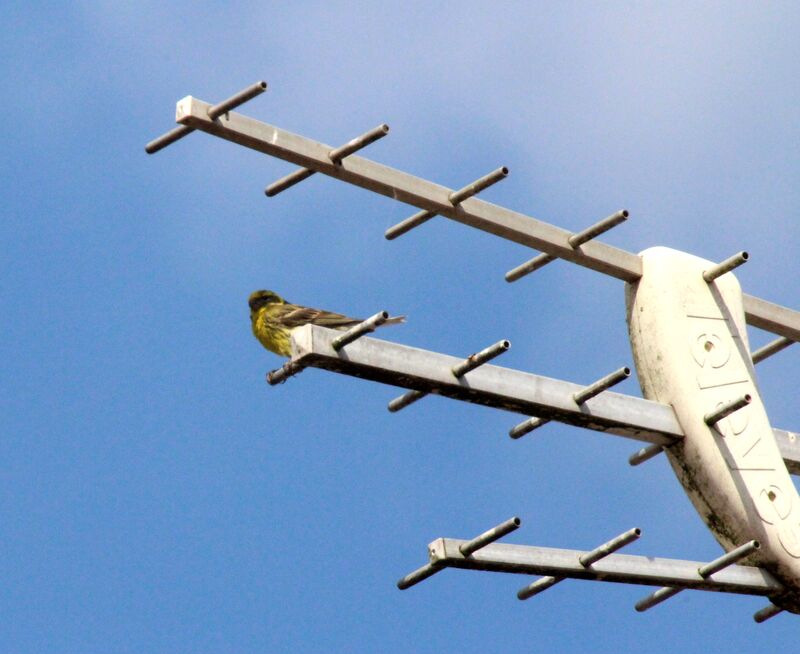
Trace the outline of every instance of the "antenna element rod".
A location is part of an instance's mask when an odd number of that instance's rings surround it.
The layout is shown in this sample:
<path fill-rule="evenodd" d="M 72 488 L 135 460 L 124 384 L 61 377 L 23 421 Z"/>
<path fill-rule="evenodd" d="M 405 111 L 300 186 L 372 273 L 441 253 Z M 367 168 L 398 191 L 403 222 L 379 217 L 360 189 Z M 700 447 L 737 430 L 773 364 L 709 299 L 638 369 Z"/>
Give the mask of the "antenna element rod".
<path fill-rule="evenodd" d="M 749 255 L 745 250 L 739 253 L 730 257 L 724 261 L 703 272 L 703 279 L 708 283 L 710 283 L 720 276 L 728 272 L 745 263 L 749 259 Z"/>

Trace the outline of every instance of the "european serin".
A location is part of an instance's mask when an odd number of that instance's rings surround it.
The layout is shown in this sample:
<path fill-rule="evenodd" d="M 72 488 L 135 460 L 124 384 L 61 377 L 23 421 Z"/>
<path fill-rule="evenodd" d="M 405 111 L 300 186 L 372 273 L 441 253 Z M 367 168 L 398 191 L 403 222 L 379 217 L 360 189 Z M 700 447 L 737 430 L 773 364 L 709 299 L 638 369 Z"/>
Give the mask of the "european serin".
<path fill-rule="evenodd" d="M 289 303 L 277 294 L 268 290 L 259 290 L 252 293 L 248 299 L 253 334 L 265 348 L 281 356 L 291 357 L 290 334 L 294 329 L 307 324 L 312 324 L 335 329 L 345 330 L 361 322 L 362 319 L 353 318 L 340 314 Z M 396 324 L 406 320 L 403 316 L 389 318 L 384 324 Z"/>

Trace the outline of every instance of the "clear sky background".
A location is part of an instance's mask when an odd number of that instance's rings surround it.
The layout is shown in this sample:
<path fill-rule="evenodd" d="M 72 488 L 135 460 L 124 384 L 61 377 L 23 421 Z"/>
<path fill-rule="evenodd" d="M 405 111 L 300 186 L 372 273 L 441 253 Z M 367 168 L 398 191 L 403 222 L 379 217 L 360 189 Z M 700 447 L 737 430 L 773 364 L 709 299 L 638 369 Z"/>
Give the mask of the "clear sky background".
<path fill-rule="evenodd" d="M 781 651 L 796 647 L 800 620 L 785 613 L 758 627 L 750 616 L 766 603 L 758 598 L 686 592 L 641 616 L 632 607 L 650 588 L 568 581 L 525 603 L 515 599 L 523 577 L 449 570 L 406 592 L 395 589 L 397 578 L 426 562 L 426 544 L 438 536 L 470 537 L 516 514 L 524 525 L 506 541 L 586 550 L 636 525 L 645 533 L 627 552 L 708 561 L 722 552 L 691 507 L 663 457 L 633 469 L 626 462 L 638 443 L 553 423 L 516 443 L 505 435 L 520 416 L 431 397 L 393 416 L 385 408 L 399 390 L 312 369 L 274 389 L 263 376 L 282 362 L 251 338 L 246 298 L 256 288 L 272 288 L 295 302 L 366 316 L 383 309 L 408 315 L 408 325 L 382 330 L 379 337 L 463 357 L 504 337 L 513 342 L 501 365 L 586 384 L 631 361 L 621 282 L 561 261 L 511 286 L 502 274 L 534 254 L 525 248 L 439 217 L 393 243 L 383 240 L 384 230 L 416 209 L 319 176 L 271 200 L 262 188 L 293 167 L 199 132 L 149 158 L 143 144 L 173 126 L 175 101 L 190 94 L 213 103 L 262 78 L 271 88 L 241 110 L 248 115 L 335 146 L 385 121 L 391 135 L 369 148 L 368 157 L 456 189 L 503 164 L 512 174 L 482 197 L 574 231 L 625 207 L 632 217 L 603 240 L 632 251 L 663 244 L 716 260 L 746 248 L 752 259 L 738 275 L 747 293 L 799 308 L 800 11 L 796 3 L 373 3 L 43 2 L 6 5 L 0 64 L 3 103 L 0 319 L 0 652 L 420 652 Z M 758 366 L 773 426 L 800 430 L 796 398 L 800 354 L 792 349 Z M 633 378 L 618 390 L 639 395 Z"/>

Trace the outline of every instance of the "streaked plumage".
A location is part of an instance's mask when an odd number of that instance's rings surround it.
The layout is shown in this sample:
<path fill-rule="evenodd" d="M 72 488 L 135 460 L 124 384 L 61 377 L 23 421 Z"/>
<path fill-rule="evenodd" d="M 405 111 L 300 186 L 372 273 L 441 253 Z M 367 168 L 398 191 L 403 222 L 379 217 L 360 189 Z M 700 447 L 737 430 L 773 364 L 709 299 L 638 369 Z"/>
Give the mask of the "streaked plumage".
<path fill-rule="evenodd" d="M 345 330 L 359 323 L 363 320 L 328 311 L 305 307 L 287 302 L 276 293 L 266 290 L 252 292 L 248 300 L 253 334 L 265 348 L 281 356 L 291 357 L 290 334 L 293 329 L 310 323 L 316 325 L 341 330 Z M 403 316 L 389 318 L 384 324 L 395 324 L 406 320 Z"/>

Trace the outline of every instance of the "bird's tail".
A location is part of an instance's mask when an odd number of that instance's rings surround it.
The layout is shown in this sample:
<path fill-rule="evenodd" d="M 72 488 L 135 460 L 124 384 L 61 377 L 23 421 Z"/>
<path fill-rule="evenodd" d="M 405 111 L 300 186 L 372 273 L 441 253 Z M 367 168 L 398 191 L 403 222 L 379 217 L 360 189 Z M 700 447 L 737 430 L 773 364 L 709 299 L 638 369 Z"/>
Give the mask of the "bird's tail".
<path fill-rule="evenodd" d="M 387 325 L 398 324 L 406 322 L 406 316 L 396 316 L 390 317 L 382 324 Z"/>

